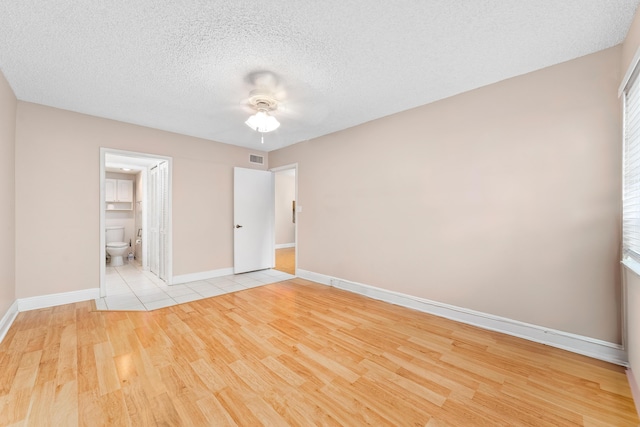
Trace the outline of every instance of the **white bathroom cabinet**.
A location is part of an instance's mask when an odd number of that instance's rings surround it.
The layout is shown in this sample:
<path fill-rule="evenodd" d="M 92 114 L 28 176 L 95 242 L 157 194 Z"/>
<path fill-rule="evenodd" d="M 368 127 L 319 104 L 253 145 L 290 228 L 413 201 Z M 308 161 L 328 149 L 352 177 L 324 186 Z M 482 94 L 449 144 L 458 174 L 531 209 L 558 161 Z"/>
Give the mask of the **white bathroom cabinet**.
<path fill-rule="evenodd" d="M 133 180 L 127 180 L 106 178 L 105 181 L 105 199 L 107 204 L 106 206 L 107 210 L 133 210 Z"/>

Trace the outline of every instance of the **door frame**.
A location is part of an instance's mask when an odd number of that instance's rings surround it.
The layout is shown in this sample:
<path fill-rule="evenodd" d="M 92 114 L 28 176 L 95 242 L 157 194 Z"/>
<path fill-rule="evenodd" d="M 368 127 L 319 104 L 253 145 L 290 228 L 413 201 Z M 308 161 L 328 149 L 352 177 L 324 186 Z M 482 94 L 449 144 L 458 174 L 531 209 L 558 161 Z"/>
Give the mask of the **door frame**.
<path fill-rule="evenodd" d="M 298 162 L 295 163 L 268 169 L 273 173 L 294 169 L 295 173 L 295 188 L 296 214 L 294 226 L 294 241 L 295 245 L 294 258 L 294 275 L 298 277 L 298 249 L 299 245 L 298 230 L 298 226 L 300 218 L 298 214 L 302 209 L 299 203 L 298 184 Z M 275 267 L 275 202 L 274 205 L 274 238 L 273 264 Z M 275 190 L 274 192 L 274 198 L 275 196 Z"/>
<path fill-rule="evenodd" d="M 106 217 L 105 210 L 106 206 L 105 195 L 105 187 L 106 171 L 105 162 L 106 154 L 110 154 L 138 158 L 155 159 L 168 162 L 168 225 L 167 238 L 166 281 L 167 285 L 172 285 L 172 264 L 173 260 L 172 247 L 172 179 L 172 158 L 160 155 L 100 147 L 99 183 L 100 187 L 99 214 L 99 240 L 100 244 L 99 253 L 99 287 L 100 297 L 106 297 L 106 241 L 105 230 Z M 142 238 L 146 240 L 147 227 L 143 227 Z M 148 183 L 145 175 L 145 185 Z M 149 211 L 145 209 L 145 215 Z"/>

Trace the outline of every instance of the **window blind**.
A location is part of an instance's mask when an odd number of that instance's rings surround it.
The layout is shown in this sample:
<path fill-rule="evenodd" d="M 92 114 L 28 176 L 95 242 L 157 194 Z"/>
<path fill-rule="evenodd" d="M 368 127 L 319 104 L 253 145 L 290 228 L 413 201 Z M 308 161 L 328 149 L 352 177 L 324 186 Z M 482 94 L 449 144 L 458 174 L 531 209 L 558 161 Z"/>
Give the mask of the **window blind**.
<path fill-rule="evenodd" d="M 638 78 L 638 70 L 636 69 L 627 84 L 624 91 L 624 137 L 623 162 L 623 256 L 629 257 L 640 263 L 640 86 Z"/>

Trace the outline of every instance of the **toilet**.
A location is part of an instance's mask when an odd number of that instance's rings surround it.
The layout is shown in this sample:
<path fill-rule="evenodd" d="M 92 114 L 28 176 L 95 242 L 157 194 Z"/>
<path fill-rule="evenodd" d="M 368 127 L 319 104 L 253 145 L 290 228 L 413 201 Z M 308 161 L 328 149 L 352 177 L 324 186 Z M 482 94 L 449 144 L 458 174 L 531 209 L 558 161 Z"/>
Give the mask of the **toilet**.
<path fill-rule="evenodd" d="M 106 227 L 106 251 L 110 256 L 110 266 L 115 267 L 124 265 L 123 257 L 129 247 L 128 243 L 124 242 L 124 226 L 114 226 L 112 227 Z"/>

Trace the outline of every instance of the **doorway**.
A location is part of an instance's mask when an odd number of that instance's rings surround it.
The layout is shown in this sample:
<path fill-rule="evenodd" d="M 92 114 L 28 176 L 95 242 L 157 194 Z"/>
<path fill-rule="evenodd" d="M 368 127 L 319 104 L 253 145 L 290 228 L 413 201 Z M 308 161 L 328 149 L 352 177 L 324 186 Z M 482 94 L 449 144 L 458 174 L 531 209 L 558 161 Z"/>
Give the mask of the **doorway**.
<path fill-rule="evenodd" d="M 159 284 L 166 285 L 171 284 L 172 271 L 171 234 L 171 190 L 172 158 L 150 154 L 100 148 L 100 297 L 106 297 L 110 293 L 106 275 L 112 280 L 112 274 L 117 273 L 126 280 L 126 275 L 132 278 L 126 283 L 129 287 L 141 284 L 134 278 L 148 275 Z M 129 245 L 123 256 L 122 266 L 112 260 L 107 264 L 109 256 L 106 249 L 106 240 L 107 230 L 115 230 L 121 234 L 124 228 L 124 243 Z M 126 191 L 124 197 L 113 196 L 111 188 L 134 188 L 130 196 Z"/>
<path fill-rule="evenodd" d="M 274 260 L 275 269 L 284 272 L 294 275 L 296 274 L 297 246 L 297 224 L 298 220 L 296 203 L 297 199 L 297 164 L 271 169 L 275 176 L 275 246 Z"/>

